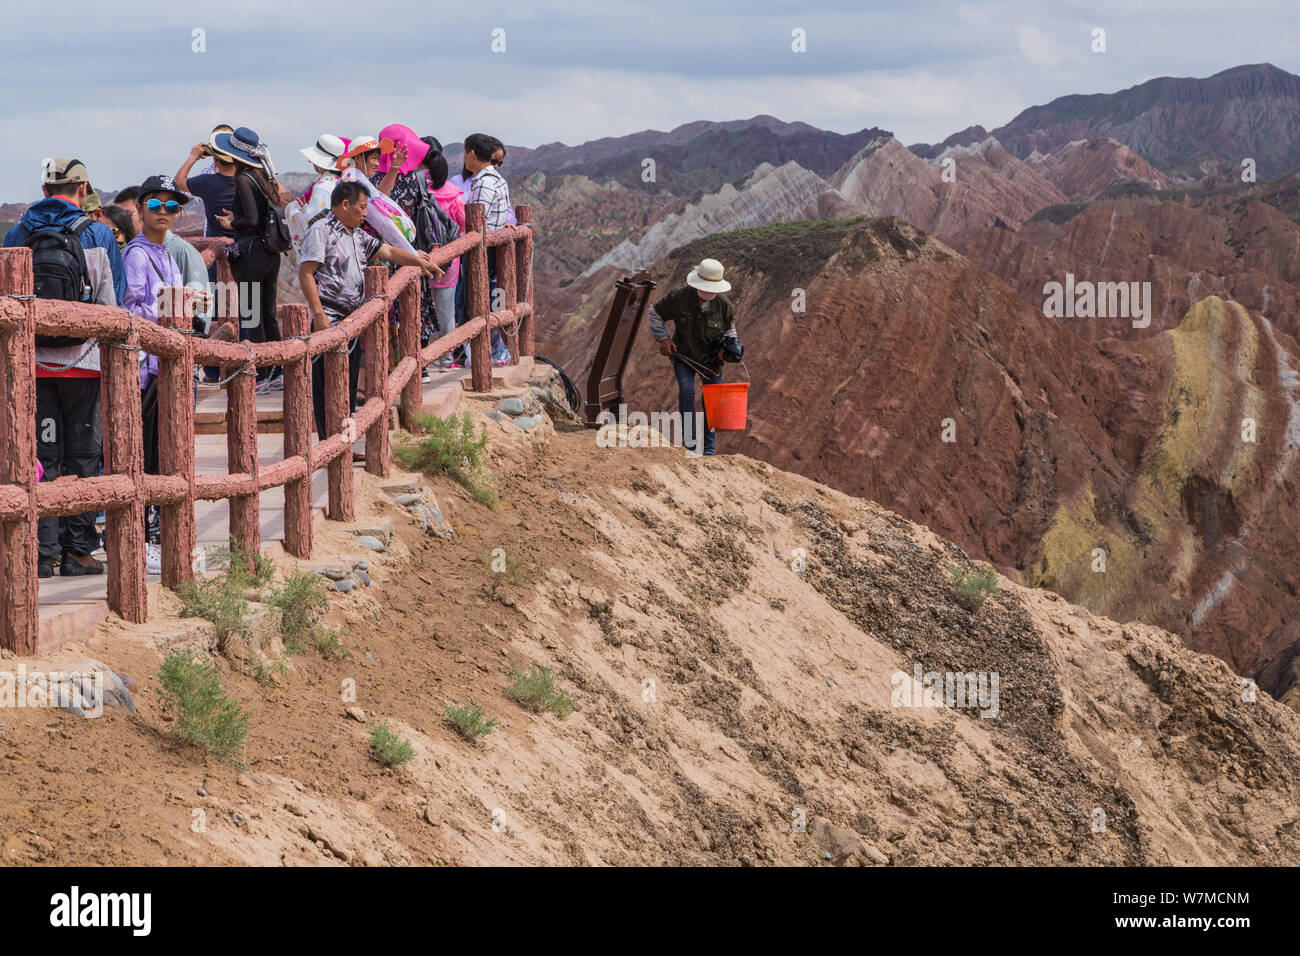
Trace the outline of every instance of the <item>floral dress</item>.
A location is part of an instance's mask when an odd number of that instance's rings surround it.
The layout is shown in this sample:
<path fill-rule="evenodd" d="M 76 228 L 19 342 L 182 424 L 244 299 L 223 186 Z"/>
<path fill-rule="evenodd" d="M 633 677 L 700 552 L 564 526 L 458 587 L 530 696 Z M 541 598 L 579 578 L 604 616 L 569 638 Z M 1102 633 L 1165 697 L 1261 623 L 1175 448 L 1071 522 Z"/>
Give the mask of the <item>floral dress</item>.
<path fill-rule="evenodd" d="M 400 206 L 407 215 L 414 221 L 416 204 L 422 184 L 417 171 L 398 175 L 388 197 Z M 427 285 L 422 289 L 421 304 L 421 328 L 420 337 L 421 345 L 427 345 L 439 332 L 431 292 Z M 376 176 L 371 180 L 377 184 L 384 177 Z M 395 271 L 397 266 L 389 264 L 390 273 Z M 430 192 L 428 198 L 430 202 L 436 201 Z"/>

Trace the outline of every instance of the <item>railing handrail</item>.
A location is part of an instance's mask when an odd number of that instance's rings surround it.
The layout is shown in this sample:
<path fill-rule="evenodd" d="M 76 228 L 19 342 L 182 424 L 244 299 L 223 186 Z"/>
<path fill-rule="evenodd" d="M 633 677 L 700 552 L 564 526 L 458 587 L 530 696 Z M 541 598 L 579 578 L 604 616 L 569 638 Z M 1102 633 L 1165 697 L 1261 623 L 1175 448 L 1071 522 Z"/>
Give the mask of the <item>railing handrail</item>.
<path fill-rule="evenodd" d="M 482 204 L 466 204 L 467 232 L 430 255 L 440 267 L 463 255 L 471 318 L 448 334 L 419 346 L 421 270 L 409 265 L 389 275 L 386 266 L 367 267 L 364 303 L 329 329 L 309 331 L 306 305 L 286 304 L 279 307 L 286 337 L 280 342 L 248 343 L 195 338 L 189 331 L 189 294 L 181 288 L 159 298 L 159 323 L 141 321 L 122 307 L 34 299 L 29 249 L 5 249 L 0 262 L 0 382 L 7 387 L 8 399 L 0 404 L 0 439 L 13 440 L 16 452 L 0 456 L 0 647 L 34 653 L 37 635 L 36 525 L 39 518 L 104 509 L 108 519 L 108 605 L 127 620 L 142 621 L 148 613 L 144 585 L 143 507 L 163 506 L 163 584 L 172 587 L 193 577 L 194 501 L 229 499 L 232 537 L 249 551 L 259 548 L 258 495 L 274 487 L 286 488 L 285 548 L 301 558 L 312 553 L 310 477 L 321 467 L 330 468 L 330 518 L 350 521 L 354 507 L 350 447 L 365 432 L 367 471 L 387 475 L 391 461 L 386 414 L 397 398 L 403 424 L 409 426 L 421 403 L 420 370 L 435 359 L 474 339 L 471 379 L 475 390 L 491 390 L 490 331 L 505 328 L 514 363 L 533 350 L 531 207 L 517 206 L 519 225 L 486 231 Z M 70 335 L 100 340 L 104 419 L 104 475 L 35 482 L 34 335 Z M 193 366 L 214 365 L 251 374 L 229 376 L 227 410 L 228 472 L 220 475 L 194 475 Z M 259 467 L 256 440 L 256 396 L 251 369 L 270 366 L 285 368 L 285 449 L 283 459 Z M 160 425 L 160 475 L 143 475 L 136 349 L 159 357 L 159 414 L 170 419 Z M 346 343 L 366 336 L 367 400 L 347 415 Z M 310 367 L 316 356 L 324 356 L 327 438 L 311 445 Z M 217 264 L 219 281 L 230 273 L 222 248 L 229 239 L 192 239 L 208 265 Z M 514 253 L 497 256 L 497 280 L 507 308 L 492 311 L 486 257 L 490 246 Z M 397 302 L 398 362 L 389 370 L 392 303 Z"/>

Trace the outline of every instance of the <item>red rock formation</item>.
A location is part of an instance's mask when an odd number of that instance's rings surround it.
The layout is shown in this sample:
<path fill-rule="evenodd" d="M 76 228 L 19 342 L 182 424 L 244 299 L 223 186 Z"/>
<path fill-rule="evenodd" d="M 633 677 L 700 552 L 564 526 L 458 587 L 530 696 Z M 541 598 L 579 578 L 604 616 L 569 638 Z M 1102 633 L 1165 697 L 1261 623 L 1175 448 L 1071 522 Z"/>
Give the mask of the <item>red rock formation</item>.
<path fill-rule="evenodd" d="M 1093 344 L 942 243 L 896 219 L 836 225 L 790 224 L 713 236 L 684 247 L 653 269 L 663 295 L 705 254 L 726 263 L 751 382 L 748 430 L 719 436 L 719 450 L 749 454 L 891 507 L 1031 583 L 1050 587 L 1100 613 L 1149 621 L 1180 633 L 1192 647 L 1217 654 L 1279 696 L 1296 686 L 1300 606 L 1292 557 L 1300 523 L 1295 470 L 1300 436 L 1300 350 L 1289 337 L 1238 305 L 1209 298 L 1167 324 L 1170 330 L 1138 340 L 1105 339 Z M 629 409 L 649 412 L 676 408 L 671 367 L 643 334 L 627 377 Z M 571 322 L 561 352 L 571 370 L 582 367 L 588 331 L 608 299 L 609 276 L 599 276 Z M 1196 221 L 1197 212 L 1167 204 L 1132 236 L 1156 247 L 1170 231 Z M 1201 238 L 1220 257 L 1235 231 L 1226 226 Z M 1024 231 L 1061 235 L 1062 227 L 1039 221 Z M 792 311 L 794 289 L 804 290 L 807 312 Z M 1106 240 L 1089 232 L 1078 237 L 1080 247 Z M 728 366 L 726 380 L 742 378 L 741 366 Z M 1025 241 L 1014 249 L 1029 254 L 1037 247 Z"/>

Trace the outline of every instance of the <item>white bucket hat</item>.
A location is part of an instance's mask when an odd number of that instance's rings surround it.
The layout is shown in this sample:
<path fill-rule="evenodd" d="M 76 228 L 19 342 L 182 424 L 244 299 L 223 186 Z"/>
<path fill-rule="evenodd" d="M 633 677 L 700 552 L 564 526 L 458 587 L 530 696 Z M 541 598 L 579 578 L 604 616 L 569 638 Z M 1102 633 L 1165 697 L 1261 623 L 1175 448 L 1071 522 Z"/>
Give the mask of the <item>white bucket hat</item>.
<path fill-rule="evenodd" d="M 731 289 L 731 284 L 723 278 L 724 269 L 721 263 L 715 259 L 705 258 L 689 274 L 686 280 L 688 285 L 705 292 L 724 293 Z"/>
<path fill-rule="evenodd" d="M 343 142 L 339 137 L 323 133 L 312 147 L 299 150 L 314 166 L 329 169 L 335 169 L 338 162 L 346 152 L 346 148 Z"/>

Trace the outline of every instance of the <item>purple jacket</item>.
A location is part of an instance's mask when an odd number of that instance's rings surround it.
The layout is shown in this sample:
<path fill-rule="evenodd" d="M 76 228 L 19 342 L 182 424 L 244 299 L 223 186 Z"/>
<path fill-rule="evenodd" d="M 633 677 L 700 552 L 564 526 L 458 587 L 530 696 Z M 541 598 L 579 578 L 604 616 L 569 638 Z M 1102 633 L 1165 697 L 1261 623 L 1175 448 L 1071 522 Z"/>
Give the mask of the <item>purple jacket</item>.
<path fill-rule="evenodd" d="M 159 288 L 184 286 L 183 276 L 165 245 L 152 242 L 141 232 L 125 246 L 122 255 L 125 269 L 127 290 L 122 304 L 131 313 L 150 322 L 157 322 L 157 292 Z M 141 352 L 140 380 L 141 388 L 145 387 L 150 377 L 158 374 L 158 357 Z"/>

